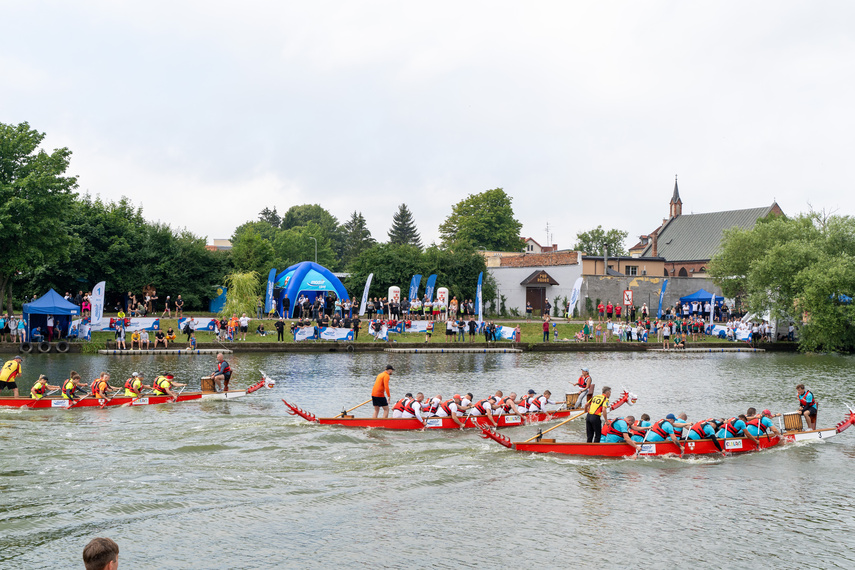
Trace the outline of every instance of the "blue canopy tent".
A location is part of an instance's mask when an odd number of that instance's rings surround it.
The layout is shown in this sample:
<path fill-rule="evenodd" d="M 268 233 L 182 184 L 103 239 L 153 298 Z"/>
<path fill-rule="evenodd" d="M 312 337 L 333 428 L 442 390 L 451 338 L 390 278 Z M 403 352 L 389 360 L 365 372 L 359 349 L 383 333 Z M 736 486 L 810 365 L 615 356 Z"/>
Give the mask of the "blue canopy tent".
<path fill-rule="evenodd" d="M 47 325 L 47 319 L 50 314 L 54 317 L 54 328 L 59 328 L 63 336 L 67 335 L 70 329 L 72 316 L 80 315 L 80 307 L 66 300 L 51 288 L 47 293 L 35 301 L 23 305 L 23 313 L 24 319 L 27 324 L 27 340 L 33 339 L 33 330 L 39 328 L 42 334 L 46 337 Z"/>
<path fill-rule="evenodd" d="M 700 302 L 704 303 L 709 302 L 712 298 L 714 294 L 702 289 L 692 294 L 679 298 L 682 304 L 694 302 Z M 721 305 L 725 297 L 716 295 L 715 298 L 715 305 Z"/>
<path fill-rule="evenodd" d="M 325 295 L 330 292 L 334 292 L 338 299 L 344 300 L 349 298 L 342 282 L 326 268 L 318 264 L 306 261 L 293 265 L 277 275 L 274 282 L 274 297 L 277 301 L 277 307 L 283 307 L 282 301 L 287 293 L 290 304 L 289 315 L 282 315 L 286 318 L 292 318 L 296 304 L 296 299 L 302 294 L 306 296 L 312 304 L 318 295 Z"/>

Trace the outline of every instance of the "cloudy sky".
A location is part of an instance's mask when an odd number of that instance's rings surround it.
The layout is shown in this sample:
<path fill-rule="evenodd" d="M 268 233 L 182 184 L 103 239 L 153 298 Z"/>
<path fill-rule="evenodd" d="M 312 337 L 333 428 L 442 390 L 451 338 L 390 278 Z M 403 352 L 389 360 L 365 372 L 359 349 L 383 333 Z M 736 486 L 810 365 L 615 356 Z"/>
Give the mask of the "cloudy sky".
<path fill-rule="evenodd" d="M 374 237 L 384 241 L 397 205 L 405 202 L 414 213 L 425 244 L 438 239 L 438 227 L 458 201 L 470 194 L 502 186 L 510 195 L 524 234 L 545 243 L 547 223 L 559 247 L 572 247 L 577 232 L 600 225 L 628 230 L 627 246 L 662 222 L 677 173 L 685 213 L 764 206 L 776 199 L 787 214 L 820 208 L 848 215 L 855 211 L 852 170 L 855 87 L 855 6 L 848 2 L 429 2 L 335 2 L 99 1 L 53 2 L 0 0 L 0 123 L 24 122 L 47 134 L 46 148 L 67 146 L 74 152 L 70 172 L 80 177 L 80 190 L 113 201 L 124 195 L 143 207 L 145 216 L 210 238 L 229 237 L 234 228 L 271 206 L 283 212 L 295 204 L 320 203 L 344 222 L 355 209 L 364 213 Z"/>

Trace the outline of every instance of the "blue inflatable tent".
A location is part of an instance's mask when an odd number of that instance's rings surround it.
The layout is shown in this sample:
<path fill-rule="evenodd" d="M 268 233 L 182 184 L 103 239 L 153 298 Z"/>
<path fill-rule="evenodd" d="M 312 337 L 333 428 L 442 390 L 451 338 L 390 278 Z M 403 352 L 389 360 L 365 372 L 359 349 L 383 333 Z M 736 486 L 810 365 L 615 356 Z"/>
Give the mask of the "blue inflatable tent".
<path fill-rule="evenodd" d="M 335 293 L 336 297 L 342 300 L 349 299 L 348 294 L 340 280 L 336 277 L 326 268 L 318 264 L 306 261 L 293 265 L 277 275 L 273 284 L 275 297 L 277 301 L 277 306 L 281 312 L 282 301 L 287 293 L 290 304 L 289 315 L 282 315 L 286 318 L 292 318 L 294 312 L 296 299 L 302 294 L 306 296 L 312 304 L 318 295 L 325 295 L 330 292 Z"/>
<path fill-rule="evenodd" d="M 692 294 L 681 298 L 680 299 L 681 303 L 690 303 L 694 301 L 704 303 L 708 302 L 713 298 L 713 294 L 702 289 Z M 720 305 L 724 301 L 724 297 L 716 295 L 715 298 L 715 304 Z"/>
<path fill-rule="evenodd" d="M 27 323 L 27 340 L 32 339 L 32 331 L 38 327 L 42 333 L 46 333 L 47 316 L 53 314 L 55 321 L 55 326 L 61 330 L 63 335 L 67 335 L 70 329 L 71 317 L 80 314 L 80 308 L 76 305 L 67 301 L 51 288 L 47 293 L 35 301 L 23 305 L 23 313 L 24 319 Z"/>

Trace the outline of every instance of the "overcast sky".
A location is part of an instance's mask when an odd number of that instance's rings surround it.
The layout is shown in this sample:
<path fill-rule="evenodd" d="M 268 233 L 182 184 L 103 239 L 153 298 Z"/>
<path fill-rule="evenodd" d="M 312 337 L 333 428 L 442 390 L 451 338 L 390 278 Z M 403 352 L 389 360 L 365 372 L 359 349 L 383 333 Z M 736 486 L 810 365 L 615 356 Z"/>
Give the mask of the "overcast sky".
<path fill-rule="evenodd" d="M 235 227 L 275 205 L 280 213 L 297 204 L 319 203 L 344 222 L 355 209 L 364 213 L 374 237 L 384 242 L 398 204 L 406 203 L 414 213 L 424 243 L 439 241 L 438 228 L 456 203 L 470 194 L 501 186 L 510 194 L 524 234 L 545 243 L 547 223 L 559 247 L 572 247 L 577 233 L 600 225 L 628 230 L 627 247 L 662 222 L 678 174 L 684 213 L 766 206 L 776 200 L 787 214 L 822 208 L 849 215 L 855 210 L 852 169 L 855 89 L 855 6 L 850 2 L 407 2 L 103 1 L 49 2 L 0 0 L 0 123 L 24 122 L 47 135 L 46 148 L 66 146 L 73 151 L 70 173 L 79 176 L 80 190 L 113 201 L 125 196 L 144 208 L 144 216 L 211 238 L 229 238 Z"/>

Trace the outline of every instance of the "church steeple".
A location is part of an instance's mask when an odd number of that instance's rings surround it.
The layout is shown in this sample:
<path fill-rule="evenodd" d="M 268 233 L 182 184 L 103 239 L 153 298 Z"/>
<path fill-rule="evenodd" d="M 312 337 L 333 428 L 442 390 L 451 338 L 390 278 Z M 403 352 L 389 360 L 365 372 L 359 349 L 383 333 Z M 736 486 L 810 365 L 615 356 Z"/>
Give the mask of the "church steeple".
<path fill-rule="evenodd" d="M 673 218 L 678 216 L 682 214 L 682 202 L 679 195 L 677 180 L 677 176 L 675 174 L 675 182 L 673 194 L 670 203 L 670 209 L 669 218 Z"/>

